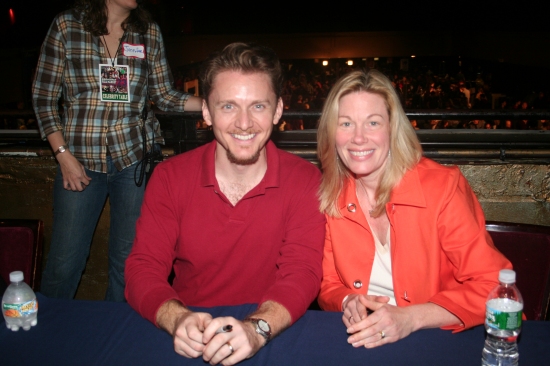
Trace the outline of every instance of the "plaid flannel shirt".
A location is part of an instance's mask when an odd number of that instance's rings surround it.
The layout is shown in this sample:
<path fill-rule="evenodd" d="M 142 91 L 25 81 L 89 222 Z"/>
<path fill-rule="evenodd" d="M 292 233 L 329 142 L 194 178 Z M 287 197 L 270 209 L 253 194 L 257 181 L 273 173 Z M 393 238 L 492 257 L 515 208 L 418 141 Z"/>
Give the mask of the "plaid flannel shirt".
<path fill-rule="evenodd" d="M 151 23 L 149 30 L 144 36 L 127 30 L 124 41 L 133 44 L 145 44 L 149 70 L 146 72 L 147 63 L 142 59 L 123 56 L 119 50 L 116 64 L 129 66 L 130 77 L 129 81 L 130 103 L 104 102 L 100 101 L 99 65 L 112 63 L 101 39 L 84 30 L 81 23 L 71 9 L 58 15 L 54 20 L 42 46 L 33 86 L 33 104 L 42 138 L 57 131 L 61 131 L 72 154 L 89 170 L 107 173 L 106 157 L 109 152 L 117 169 L 121 170 L 140 160 L 143 154 L 141 132 L 142 124 L 141 113 L 144 105 L 147 101 L 147 84 L 150 97 L 159 109 L 184 112 L 185 103 L 189 95 L 178 92 L 172 88 L 173 80 L 164 52 L 163 40 L 157 23 Z M 157 142 L 163 142 L 158 121 L 154 117 L 153 112 L 149 111 L 146 126 L 148 149 L 150 149 L 153 132 Z M 62 94 L 64 102 L 63 115 L 59 115 L 58 104 Z"/>

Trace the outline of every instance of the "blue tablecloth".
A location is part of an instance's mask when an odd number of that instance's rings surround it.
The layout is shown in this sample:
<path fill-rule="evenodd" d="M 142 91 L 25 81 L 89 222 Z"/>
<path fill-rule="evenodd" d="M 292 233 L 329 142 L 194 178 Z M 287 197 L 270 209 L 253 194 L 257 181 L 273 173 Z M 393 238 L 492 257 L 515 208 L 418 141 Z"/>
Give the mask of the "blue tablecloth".
<path fill-rule="evenodd" d="M 138 315 L 128 304 L 104 302 L 48 299 L 38 293 L 39 310 L 37 326 L 28 331 L 13 332 L 2 326 L 0 330 L 0 365 L 206 365 L 201 359 L 186 359 L 176 354 L 173 349 L 171 337 Z M 347 337 L 340 313 L 308 311 L 299 321 L 262 349 L 252 358 L 241 363 L 243 365 L 474 365 L 480 365 L 485 330 L 481 327 L 455 334 L 438 329 L 421 330 L 398 342 L 373 349 L 354 348 L 346 342 Z M 550 365 L 550 322 L 526 321 L 519 342 L 520 365 Z M 207 310 L 214 316 L 229 315 L 241 319 L 254 310 L 255 304 L 212 308 Z"/>

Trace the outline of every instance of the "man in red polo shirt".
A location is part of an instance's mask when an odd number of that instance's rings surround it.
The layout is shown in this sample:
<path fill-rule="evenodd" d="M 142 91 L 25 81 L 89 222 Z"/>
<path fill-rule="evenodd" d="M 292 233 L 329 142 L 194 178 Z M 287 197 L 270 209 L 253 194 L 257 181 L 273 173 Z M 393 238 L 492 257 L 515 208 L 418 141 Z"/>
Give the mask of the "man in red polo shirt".
<path fill-rule="evenodd" d="M 174 351 L 186 357 L 201 357 L 212 364 L 234 364 L 253 355 L 272 338 L 296 321 L 305 311 L 318 294 L 322 273 L 321 264 L 325 230 L 325 218 L 319 212 L 317 194 L 321 174 L 313 164 L 279 149 L 269 140 L 274 125 L 278 123 L 283 111 L 281 66 L 274 51 L 257 45 L 233 43 L 205 61 L 201 75 L 204 119 L 213 129 L 215 141 L 169 160 L 157 166 L 147 188 L 140 218 L 137 223 L 135 244 L 126 264 L 126 297 L 131 306 L 143 316 L 174 336 Z M 212 319 L 209 313 L 191 312 L 186 306 L 206 307 L 258 303 L 258 309 L 243 320 L 225 317 Z M 166 281 L 173 269 L 175 275 L 172 286 Z M 216 333 L 225 326 L 233 331 Z"/>

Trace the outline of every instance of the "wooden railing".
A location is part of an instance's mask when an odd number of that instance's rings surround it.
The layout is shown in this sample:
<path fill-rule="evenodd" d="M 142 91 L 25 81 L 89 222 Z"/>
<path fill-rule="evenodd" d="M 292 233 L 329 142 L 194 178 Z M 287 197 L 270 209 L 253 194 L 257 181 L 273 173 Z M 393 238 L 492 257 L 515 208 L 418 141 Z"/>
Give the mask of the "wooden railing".
<path fill-rule="evenodd" d="M 426 156 L 440 162 L 460 164 L 495 163 L 505 164 L 509 163 L 550 164 L 550 131 L 524 130 L 445 129 L 427 130 L 416 130 Z M 203 118 L 200 112 L 179 113 L 156 111 L 157 116 L 160 120 L 166 143 L 164 151 L 168 155 L 185 152 L 212 140 L 213 134 L 207 129 L 197 129 L 196 124 Z M 407 114 L 409 119 L 422 120 L 442 119 L 447 120 L 515 120 L 528 119 L 533 120 L 550 119 L 550 110 L 408 110 Z M 316 130 L 279 131 L 275 128 L 271 139 L 281 148 L 292 152 L 310 161 L 316 161 Z M 8 150 L 37 149 L 48 150 L 47 144 L 41 140 L 37 130 L 0 130 L 0 150 L 4 152 Z M 308 119 L 315 122 L 321 116 L 319 111 L 296 112 L 288 111 L 283 114 L 283 119 Z M 32 111 L 0 113 L 0 118 L 33 118 Z"/>
<path fill-rule="evenodd" d="M 485 162 L 500 163 L 514 163 L 523 162 L 537 164 L 550 164 L 550 131 L 526 130 L 443 129 L 429 130 L 416 130 L 426 156 L 441 162 L 464 164 Z M 195 128 L 196 122 L 202 118 L 200 113 L 173 114 L 160 111 L 157 115 L 163 125 L 168 145 L 173 146 L 175 154 L 187 151 L 212 139 L 214 135 L 209 131 Z M 439 119 L 452 120 L 461 120 L 482 119 L 487 120 L 550 119 L 550 111 L 544 110 L 517 111 L 471 110 L 415 110 L 406 112 L 410 119 L 423 120 Z M 275 128 L 271 139 L 281 148 L 292 152 L 310 161 L 316 161 L 316 130 L 279 131 Z M 285 112 L 282 119 L 319 119 L 320 111 L 309 111 L 307 112 Z"/>

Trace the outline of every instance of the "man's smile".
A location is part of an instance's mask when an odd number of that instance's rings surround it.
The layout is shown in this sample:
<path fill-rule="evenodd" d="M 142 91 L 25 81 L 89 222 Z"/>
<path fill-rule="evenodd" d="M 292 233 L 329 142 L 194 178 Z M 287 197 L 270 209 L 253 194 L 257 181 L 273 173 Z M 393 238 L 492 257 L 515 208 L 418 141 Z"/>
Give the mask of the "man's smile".
<path fill-rule="evenodd" d="M 231 136 L 239 140 L 240 140 L 244 141 L 249 140 L 255 137 L 256 135 L 256 133 L 251 133 L 253 134 L 231 134 Z"/>

